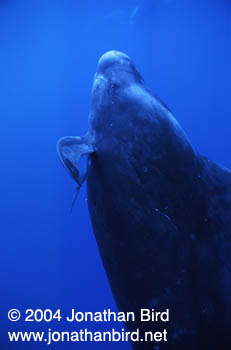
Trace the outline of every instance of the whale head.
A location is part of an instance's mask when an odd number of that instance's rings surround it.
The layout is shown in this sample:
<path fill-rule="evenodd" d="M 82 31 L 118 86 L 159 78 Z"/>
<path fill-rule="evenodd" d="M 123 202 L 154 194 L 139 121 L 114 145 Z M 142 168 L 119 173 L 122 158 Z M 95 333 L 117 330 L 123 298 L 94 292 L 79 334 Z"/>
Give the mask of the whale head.
<path fill-rule="evenodd" d="M 143 87 L 144 85 L 143 78 L 137 70 L 133 62 L 130 57 L 123 53 L 118 51 L 113 50 L 107 52 L 102 55 L 98 62 L 98 68 L 95 74 L 92 87 L 92 109 L 94 112 L 94 119 L 96 116 L 98 111 L 100 115 L 100 119 L 102 119 L 103 115 L 107 115 L 107 118 L 114 113 L 118 113 L 119 109 L 124 107 L 128 102 L 126 91 L 132 86 L 138 86 Z"/>
<path fill-rule="evenodd" d="M 93 95 L 95 90 L 99 87 L 102 89 L 112 90 L 117 90 L 125 87 L 129 85 L 134 83 L 143 84 L 143 79 L 130 58 L 130 57 L 123 53 L 118 51 L 113 50 L 109 51 L 102 55 L 98 62 L 98 69 L 95 75 L 93 85 L 92 91 Z"/>
<path fill-rule="evenodd" d="M 118 51 L 113 50 L 109 51 L 102 55 L 98 62 L 98 74 L 101 75 L 110 82 L 117 82 L 117 80 L 124 82 L 124 81 L 133 83 L 135 82 L 139 83 L 143 83 L 143 79 L 137 70 L 133 62 L 128 55 Z"/>

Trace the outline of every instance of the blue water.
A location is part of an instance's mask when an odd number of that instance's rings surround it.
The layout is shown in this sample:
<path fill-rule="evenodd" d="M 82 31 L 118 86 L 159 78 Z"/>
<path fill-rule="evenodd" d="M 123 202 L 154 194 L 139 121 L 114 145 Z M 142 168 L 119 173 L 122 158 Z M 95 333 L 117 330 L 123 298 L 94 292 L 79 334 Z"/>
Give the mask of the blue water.
<path fill-rule="evenodd" d="M 63 314 L 69 313 L 72 308 L 83 311 L 101 311 L 108 308 L 117 310 L 105 274 L 91 227 L 86 200 L 86 189 L 82 189 L 72 215 L 69 212 L 75 189 L 74 183 L 60 164 L 56 151 L 56 142 L 59 137 L 67 135 L 82 135 L 87 131 L 92 79 L 97 67 L 97 60 L 105 51 L 113 49 L 123 51 L 131 57 L 146 81 L 146 85 L 168 105 L 188 135 L 194 146 L 203 154 L 215 161 L 228 167 L 231 165 L 231 113 L 231 94 L 230 90 L 231 72 L 231 0 L 128 0 L 124 1 L 28 0 L 0 0 L 0 58 L 1 174 L 0 189 L 1 193 L 0 296 L 0 349 L 125 349 L 130 349 L 130 344 L 56 343 L 48 347 L 43 343 L 9 343 L 7 335 L 8 330 L 76 330 L 80 328 L 79 324 L 68 324 L 60 322 L 42 323 L 8 322 L 7 313 L 10 308 L 20 309 L 22 313 L 27 309 L 61 309 Z M 98 329 L 110 329 L 111 325 L 98 325 Z M 87 324 L 88 329 L 96 330 L 96 324 Z M 123 328 L 118 323 L 115 328 Z"/>

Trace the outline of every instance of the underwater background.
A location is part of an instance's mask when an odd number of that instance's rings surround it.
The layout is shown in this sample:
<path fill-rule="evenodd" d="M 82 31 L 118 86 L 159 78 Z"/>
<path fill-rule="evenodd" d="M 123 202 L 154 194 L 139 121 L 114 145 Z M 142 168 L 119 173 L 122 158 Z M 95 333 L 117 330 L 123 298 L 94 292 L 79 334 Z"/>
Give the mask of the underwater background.
<path fill-rule="evenodd" d="M 147 87 L 167 104 L 189 137 L 194 147 L 207 157 L 230 168 L 231 164 L 231 93 L 230 89 L 231 73 L 231 0 L 225 0 L 101 0 L 97 1 L 55 0 L 0 0 L 0 138 L 1 156 L 0 207 L 1 211 L 0 234 L 0 350 L 17 349 L 130 349 L 130 343 L 57 343 L 47 346 L 43 343 L 10 343 L 6 332 L 16 330 L 45 330 L 73 331 L 86 327 L 92 331 L 124 328 L 122 324 L 81 324 L 60 322 L 42 323 L 9 322 L 7 318 L 8 309 L 17 308 L 23 313 L 26 309 L 61 309 L 63 314 L 69 314 L 72 308 L 81 311 L 102 311 L 109 308 L 113 311 L 117 311 L 99 255 L 88 213 L 85 186 L 81 190 L 71 216 L 70 210 L 75 191 L 75 184 L 60 163 L 56 151 L 56 142 L 59 137 L 67 135 L 83 135 L 87 130 L 93 78 L 99 57 L 106 51 L 113 49 L 123 51 L 131 57 L 144 79 Z"/>

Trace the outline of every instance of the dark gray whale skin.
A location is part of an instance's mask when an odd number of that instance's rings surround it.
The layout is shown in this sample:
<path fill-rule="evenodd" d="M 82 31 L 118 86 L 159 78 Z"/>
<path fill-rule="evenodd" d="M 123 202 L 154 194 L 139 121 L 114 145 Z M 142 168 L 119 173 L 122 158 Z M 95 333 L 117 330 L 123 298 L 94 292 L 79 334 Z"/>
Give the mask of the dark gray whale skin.
<path fill-rule="evenodd" d="M 167 342 L 133 342 L 134 349 L 203 350 L 231 350 L 231 172 L 199 154 L 192 146 L 179 125 L 166 106 L 156 98 L 145 88 L 142 78 L 129 58 L 120 52 L 111 51 L 101 57 L 92 90 L 92 103 L 89 121 L 89 131 L 94 151 L 88 154 L 88 162 L 86 175 L 88 204 L 93 227 L 102 260 L 117 304 L 120 311 L 133 311 L 137 313 L 136 321 L 124 324 L 130 332 L 140 328 L 141 335 L 146 331 L 167 330 Z M 161 311 L 170 310 L 170 323 L 139 322 L 140 308 L 147 308 Z"/>

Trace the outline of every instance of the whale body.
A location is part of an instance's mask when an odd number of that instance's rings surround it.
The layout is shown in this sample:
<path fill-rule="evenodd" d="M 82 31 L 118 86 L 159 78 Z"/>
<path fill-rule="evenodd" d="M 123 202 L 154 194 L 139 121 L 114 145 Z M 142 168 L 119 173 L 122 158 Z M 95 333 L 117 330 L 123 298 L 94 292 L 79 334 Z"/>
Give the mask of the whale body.
<path fill-rule="evenodd" d="M 128 312 L 134 311 L 137 316 L 135 322 L 129 322 L 125 325 L 130 332 L 139 329 L 142 336 L 148 331 L 158 331 L 167 330 L 167 342 L 132 342 L 133 349 L 210 350 L 227 350 L 231 348 L 231 171 L 216 164 L 197 152 L 168 108 L 145 87 L 143 79 L 134 64 L 128 56 L 118 51 L 109 51 L 100 58 L 92 89 L 92 100 L 89 118 L 89 128 L 87 134 L 81 137 L 71 136 L 60 139 L 58 143 L 58 153 L 64 165 L 80 188 L 86 178 L 88 205 L 95 236 L 114 297 L 120 311 Z M 170 321 L 164 324 L 153 322 L 141 322 L 139 318 L 141 308 L 162 311 L 169 309 Z M 78 169 L 78 161 L 83 155 L 87 155 L 87 170 L 81 175 Z"/>

